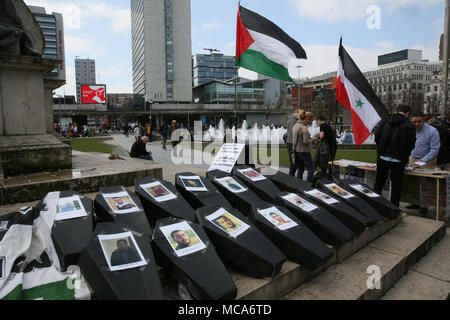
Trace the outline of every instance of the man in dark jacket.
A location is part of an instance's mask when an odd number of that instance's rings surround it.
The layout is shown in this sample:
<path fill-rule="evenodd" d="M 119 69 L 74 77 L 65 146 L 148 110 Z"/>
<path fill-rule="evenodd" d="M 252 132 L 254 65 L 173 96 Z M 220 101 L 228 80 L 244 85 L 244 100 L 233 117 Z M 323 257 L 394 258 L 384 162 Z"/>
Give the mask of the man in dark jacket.
<path fill-rule="evenodd" d="M 121 239 L 117 241 L 117 245 L 118 249 L 117 249 L 112 253 L 111 258 L 111 266 L 114 266 L 126 264 L 137 262 L 141 260 L 137 252 L 134 248 L 129 246 L 127 240 L 125 239 Z"/>
<path fill-rule="evenodd" d="M 377 159 L 377 170 L 374 191 L 381 194 L 389 173 L 392 184 L 391 197 L 391 201 L 394 205 L 399 206 L 401 195 L 403 176 L 406 164 L 408 163 L 410 155 L 415 146 L 416 138 L 416 131 L 415 127 L 408 118 L 409 118 L 411 110 L 409 105 L 403 104 L 398 105 L 398 112 L 381 121 L 377 127 L 375 133 L 375 141 L 377 145 L 378 158 Z"/>
<path fill-rule="evenodd" d="M 292 134 L 293 126 L 297 123 L 299 119 L 298 115 L 300 110 L 298 109 L 300 108 L 295 107 L 293 113 L 288 117 L 287 124 L 287 140 L 286 138 L 287 149 L 289 156 L 290 165 L 289 174 L 292 176 L 296 175 L 295 174 L 296 168 L 291 156 L 292 152 L 293 135 Z"/>
<path fill-rule="evenodd" d="M 133 158 L 138 158 L 140 159 L 153 161 L 152 157 L 151 152 L 147 152 L 146 147 L 146 145 L 149 141 L 147 136 L 144 136 L 133 144 L 130 152 L 130 156 Z"/>

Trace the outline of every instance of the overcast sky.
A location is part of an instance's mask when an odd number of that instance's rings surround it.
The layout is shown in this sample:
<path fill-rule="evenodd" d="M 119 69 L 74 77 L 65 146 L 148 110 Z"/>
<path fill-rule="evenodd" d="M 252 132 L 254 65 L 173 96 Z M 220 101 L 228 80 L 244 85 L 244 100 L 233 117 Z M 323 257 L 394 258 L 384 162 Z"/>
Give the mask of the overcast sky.
<path fill-rule="evenodd" d="M 292 77 L 297 77 L 296 65 L 302 65 L 301 77 L 314 76 L 337 70 L 337 54 L 340 36 L 342 35 L 344 45 L 362 70 L 376 67 L 378 55 L 409 48 L 423 50 L 423 58 L 433 61 L 438 59 L 439 39 L 443 31 L 445 8 L 445 0 L 250 0 L 241 0 L 241 5 L 264 16 L 279 26 L 304 47 L 308 56 L 308 60 L 292 61 L 290 69 Z M 97 83 L 106 83 L 108 93 L 132 93 L 131 25 L 130 0 L 25 0 L 26 4 L 46 7 L 47 13 L 58 12 L 63 14 L 65 29 L 65 46 L 67 77 L 67 84 L 58 90 L 57 94 L 75 95 L 75 82 L 74 61 L 75 57 L 96 59 Z M 226 54 L 234 55 L 236 30 L 237 0 L 191 0 L 192 33 L 192 53 L 207 53 L 202 48 L 215 48 Z M 247 77 L 254 77 L 253 73 L 242 70 L 240 74 Z"/>

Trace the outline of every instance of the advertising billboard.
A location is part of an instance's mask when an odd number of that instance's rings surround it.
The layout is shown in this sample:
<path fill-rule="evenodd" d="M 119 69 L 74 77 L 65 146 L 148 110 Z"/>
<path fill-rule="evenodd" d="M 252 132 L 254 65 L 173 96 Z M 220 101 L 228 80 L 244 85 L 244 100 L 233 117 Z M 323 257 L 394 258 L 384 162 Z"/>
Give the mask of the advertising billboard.
<path fill-rule="evenodd" d="M 106 102 L 106 86 L 104 85 L 81 85 L 82 99 L 82 104 L 105 104 Z"/>

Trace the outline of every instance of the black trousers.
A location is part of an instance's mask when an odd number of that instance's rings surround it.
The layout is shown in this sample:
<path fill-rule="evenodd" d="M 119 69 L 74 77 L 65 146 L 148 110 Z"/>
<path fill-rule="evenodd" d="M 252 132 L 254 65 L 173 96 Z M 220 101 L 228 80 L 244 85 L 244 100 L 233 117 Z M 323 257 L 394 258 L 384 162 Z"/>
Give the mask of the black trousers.
<path fill-rule="evenodd" d="M 295 165 L 292 161 L 291 152 L 292 154 L 292 143 L 287 143 L 287 148 L 289 159 L 290 164 L 289 169 L 289 175 L 294 176 L 295 176 L 296 169 L 297 169 Z"/>
<path fill-rule="evenodd" d="M 391 201 L 394 205 L 399 206 L 401 195 L 403 177 L 406 163 L 400 163 L 385 161 L 378 157 L 377 163 L 377 167 L 376 178 L 374 189 L 376 193 L 381 194 L 389 173 L 392 184 L 391 197 Z"/>

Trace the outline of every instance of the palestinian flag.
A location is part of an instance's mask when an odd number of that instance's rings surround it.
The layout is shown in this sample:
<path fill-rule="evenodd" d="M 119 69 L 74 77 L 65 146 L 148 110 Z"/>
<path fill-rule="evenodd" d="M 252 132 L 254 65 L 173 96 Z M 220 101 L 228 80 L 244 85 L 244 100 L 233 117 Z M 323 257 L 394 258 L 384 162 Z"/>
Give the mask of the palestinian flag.
<path fill-rule="evenodd" d="M 265 18 L 239 5 L 237 21 L 236 54 L 236 65 L 270 77 L 290 82 L 294 82 L 289 74 L 288 67 L 290 59 L 296 59 L 307 58 L 304 50 L 301 45 L 286 34 L 286 33 L 273 23 Z"/>
<path fill-rule="evenodd" d="M 342 45 L 342 38 L 341 38 L 339 50 L 339 67 L 336 92 L 336 100 L 344 107 L 351 111 L 352 115 L 354 138 L 356 144 L 360 145 L 367 139 L 378 122 L 388 116 L 387 110 L 355 63 Z"/>

